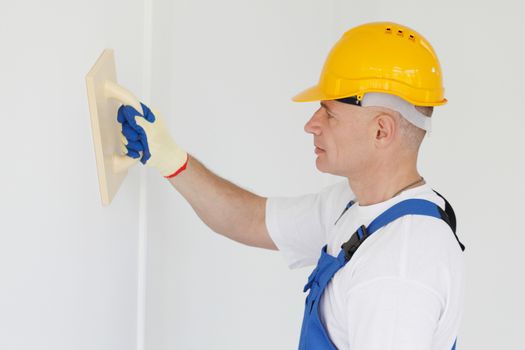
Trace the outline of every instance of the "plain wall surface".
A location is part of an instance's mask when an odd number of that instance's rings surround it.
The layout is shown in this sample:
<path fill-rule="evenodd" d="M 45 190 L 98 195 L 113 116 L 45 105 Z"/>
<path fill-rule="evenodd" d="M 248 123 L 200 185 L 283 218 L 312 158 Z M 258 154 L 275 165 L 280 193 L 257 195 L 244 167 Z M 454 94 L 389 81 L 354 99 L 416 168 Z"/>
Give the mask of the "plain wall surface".
<path fill-rule="evenodd" d="M 468 246 L 465 253 L 468 275 L 465 311 L 457 349 L 520 349 L 525 346 L 520 333 L 525 324 L 525 313 L 523 271 L 525 259 L 521 253 L 525 240 L 519 218 L 523 209 L 525 167 L 523 158 L 525 121 L 520 106 L 523 94 L 525 51 L 522 44 L 525 30 L 521 28 L 523 4 L 508 0 L 495 3 L 471 1 L 326 1 L 229 1 L 157 2 L 154 36 L 159 43 L 154 49 L 152 102 L 169 121 L 171 131 L 177 142 L 217 174 L 245 188 L 265 196 L 290 196 L 317 191 L 326 185 L 342 179 L 319 173 L 315 168 L 312 137 L 303 131 L 304 124 L 317 108 L 315 103 L 297 104 L 289 100 L 294 94 L 316 82 L 329 49 L 346 30 L 361 23 L 386 20 L 402 23 L 422 33 L 433 45 L 441 61 L 448 104 L 435 109 L 433 132 L 424 142 L 419 161 L 420 172 L 433 187 L 450 199 L 457 213 L 460 239 Z M 279 253 L 243 246 L 216 234 L 203 224 L 183 198 L 152 170 L 148 183 L 149 258 L 147 349 L 292 349 L 297 347 L 305 295 L 301 292 L 307 276 L 313 267 L 289 271 Z"/>
<path fill-rule="evenodd" d="M 114 48 L 119 82 L 135 91 L 140 92 L 142 73 L 143 1 L 9 1 L 3 2 L 0 14 L 0 41 L 2 45 L 0 61 L 0 90 L 2 130 L 0 141 L 2 156 L 0 176 L 0 350 L 47 349 L 51 350 L 136 349 L 137 309 L 137 292 L 138 168 L 132 170 L 110 207 L 102 208 L 100 199 L 87 100 L 85 76 L 105 47 Z"/>
<path fill-rule="evenodd" d="M 329 49 L 347 29 L 364 22 L 386 20 L 402 23 L 422 33 L 433 45 L 441 61 L 448 104 L 435 110 L 432 135 L 423 142 L 419 164 L 421 175 L 452 202 L 458 217 L 459 238 L 466 244 L 467 298 L 457 349 L 524 349 L 521 332 L 525 324 L 524 231 L 522 221 L 525 171 L 522 100 L 525 76 L 522 16 L 525 7 L 517 1 L 368 1 L 260 0 L 192 1 L 186 0 L 5 2 L 0 13 L 2 128 L 0 186 L 0 350 L 54 349 L 150 349 L 293 349 L 297 347 L 305 295 L 301 292 L 312 267 L 289 271 L 279 253 L 244 246 L 211 232 L 184 200 L 154 169 L 146 169 L 147 187 L 140 188 L 139 167 L 134 167 L 109 208 L 101 207 L 84 77 L 104 48 L 115 49 L 118 81 L 165 116 L 175 141 L 220 176 L 262 196 L 292 196 L 315 192 L 327 185 L 344 179 L 321 173 L 315 168 L 313 138 L 302 129 L 319 104 L 290 102 L 293 95 L 316 82 Z M 144 348 L 137 340 L 141 330 L 140 294 L 137 296 L 139 231 L 147 221 L 147 280 Z M 145 6 L 152 4 L 152 32 L 145 30 Z M 140 222 L 138 215 L 141 207 L 147 206 L 147 220 Z M 139 197 L 140 190 L 147 190 L 147 201 Z M 151 76 L 143 70 L 149 63 L 151 57 Z M 143 42 L 151 34 L 151 47 Z"/>

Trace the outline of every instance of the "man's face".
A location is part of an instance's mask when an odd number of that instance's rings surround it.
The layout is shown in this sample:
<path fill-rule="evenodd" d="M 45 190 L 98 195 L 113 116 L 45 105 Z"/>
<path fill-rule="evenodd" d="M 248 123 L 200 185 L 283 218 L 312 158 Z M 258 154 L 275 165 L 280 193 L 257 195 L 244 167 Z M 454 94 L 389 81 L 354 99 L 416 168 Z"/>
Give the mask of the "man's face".
<path fill-rule="evenodd" d="M 365 108 L 335 101 L 321 101 L 321 106 L 305 125 L 304 130 L 314 136 L 315 153 L 317 154 L 316 165 L 319 171 L 347 177 L 365 169 L 372 155 L 374 134 L 371 121 L 373 117 L 370 111 Z"/>

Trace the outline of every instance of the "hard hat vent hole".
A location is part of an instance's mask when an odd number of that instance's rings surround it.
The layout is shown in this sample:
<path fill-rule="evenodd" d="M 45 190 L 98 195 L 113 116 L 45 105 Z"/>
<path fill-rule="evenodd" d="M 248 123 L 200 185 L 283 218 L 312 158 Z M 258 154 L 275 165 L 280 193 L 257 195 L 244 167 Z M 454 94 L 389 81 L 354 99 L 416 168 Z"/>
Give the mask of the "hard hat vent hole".
<path fill-rule="evenodd" d="M 402 30 L 398 30 L 397 33 L 398 36 L 403 36 L 403 31 Z"/>
<path fill-rule="evenodd" d="M 414 41 L 415 40 L 415 36 L 411 34 L 409 37 L 410 40 Z"/>
<path fill-rule="evenodd" d="M 389 34 L 392 32 L 391 28 L 387 27 L 385 31 L 388 35 Z"/>

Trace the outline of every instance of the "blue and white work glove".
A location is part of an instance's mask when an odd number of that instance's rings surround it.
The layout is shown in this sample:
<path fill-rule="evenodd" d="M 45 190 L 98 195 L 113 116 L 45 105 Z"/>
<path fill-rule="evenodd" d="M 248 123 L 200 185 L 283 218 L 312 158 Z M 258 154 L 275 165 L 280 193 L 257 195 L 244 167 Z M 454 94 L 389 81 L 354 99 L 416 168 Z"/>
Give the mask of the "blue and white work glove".
<path fill-rule="evenodd" d="M 157 168 L 163 177 L 170 178 L 175 176 L 185 169 L 188 161 L 188 154 L 177 145 L 171 137 L 167 129 L 163 120 L 157 112 L 153 113 L 148 107 L 141 103 L 144 114 L 144 116 L 130 105 L 122 105 L 118 110 L 117 121 L 122 124 L 122 129 L 121 146 L 123 153 L 133 158 L 141 158 L 140 161 L 144 164 Z"/>

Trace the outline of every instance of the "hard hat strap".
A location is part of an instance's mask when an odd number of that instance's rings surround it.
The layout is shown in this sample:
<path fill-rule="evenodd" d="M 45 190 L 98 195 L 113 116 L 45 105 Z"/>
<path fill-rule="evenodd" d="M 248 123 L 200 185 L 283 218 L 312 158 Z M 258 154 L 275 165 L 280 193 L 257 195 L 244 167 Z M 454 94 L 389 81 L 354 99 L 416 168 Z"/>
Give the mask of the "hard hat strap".
<path fill-rule="evenodd" d="M 431 118 L 426 116 L 417 110 L 414 105 L 395 95 L 386 93 L 371 92 L 369 93 L 365 93 L 364 96 L 353 96 L 337 99 L 335 100 L 344 103 L 363 107 L 372 106 L 384 107 L 389 108 L 398 112 L 413 125 L 429 132 L 431 131 Z"/>
<path fill-rule="evenodd" d="M 335 100 L 337 101 L 348 104 L 356 105 L 357 106 L 361 106 L 362 104 L 362 99 L 360 99 L 356 96 L 349 96 L 351 97 L 347 97 L 338 99 Z"/>
<path fill-rule="evenodd" d="M 371 92 L 364 95 L 362 103 L 363 107 L 371 106 L 386 107 L 398 112 L 407 120 L 412 124 L 428 132 L 431 132 L 431 118 L 426 116 L 417 110 L 414 105 L 395 95 L 386 93 Z"/>

